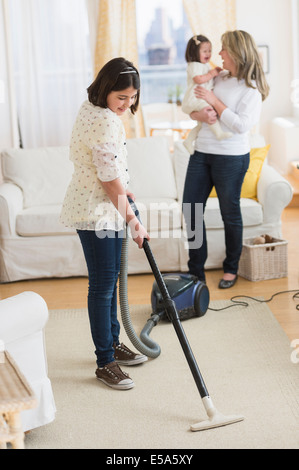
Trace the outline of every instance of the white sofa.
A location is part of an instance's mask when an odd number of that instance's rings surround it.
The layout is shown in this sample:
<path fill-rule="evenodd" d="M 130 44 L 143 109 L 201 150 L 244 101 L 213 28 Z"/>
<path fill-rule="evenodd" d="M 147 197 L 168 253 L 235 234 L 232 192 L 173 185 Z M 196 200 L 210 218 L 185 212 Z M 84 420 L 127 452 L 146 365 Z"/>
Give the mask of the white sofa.
<path fill-rule="evenodd" d="M 78 237 L 74 230 L 67 229 L 60 224 L 59 215 L 66 188 L 70 180 L 73 168 L 72 164 L 69 160 L 67 147 L 48 148 L 24 150 L 20 149 L 9 149 L 2 152 L 2 169 L 4 182 L 0 186 L 0 282 L 7 282 L 33 278 L 81 276 L 87 275 L 86 267 Z M 170 153 L 167 137 L 148 137 L 137 139 L 131 139 L 127 141 L 129 170 L 131 178 L 130 188 L 135 194 L 141 217 L 151 236 L 151 247 L 161 271 L 187 271 L 188 252 L 181 212 L 182 193 L 189 156 L 181 141 L 175 143 L 174 153 Z M 260 234 L 265 233 L 281 238 L 281 214 L 292 198 L 292 189 L 289 183 L 272 168 L 265 163 L 262 170 L 257 189 L 258 201 L 251 199 L 242 199 L 241 203 L 244 226 L 244 239 Z M 205 218 L 207 230 L 209 256 L 206 265 L 207 269 L 221 267 L 225 254 L 223 225 L 217 198 L 209 198 Z M 145 255 L 131 240 L 129 248 L 129 274 L 151 272 Z M 263 141 L 254 142 L 253 146 L 264 146 Z"/>
<path fill-rule="evenodd" d="M 44 328 L 48 319 L 48 309 L 46 303 L 42 297 L 33 292 L 24 292 L 15 296 L 0 301 L 0 339 L 4 344 L 5 349 L 8 351 L 15 361 L 31 387 L 37 399 L 38 404 L 35 408 L 21 412 L 23 431 L 25 432 L 52 422 L 55 418 L 56 408 L 51 383 L 47 374 L 47 361 L 44 340 Z"/>

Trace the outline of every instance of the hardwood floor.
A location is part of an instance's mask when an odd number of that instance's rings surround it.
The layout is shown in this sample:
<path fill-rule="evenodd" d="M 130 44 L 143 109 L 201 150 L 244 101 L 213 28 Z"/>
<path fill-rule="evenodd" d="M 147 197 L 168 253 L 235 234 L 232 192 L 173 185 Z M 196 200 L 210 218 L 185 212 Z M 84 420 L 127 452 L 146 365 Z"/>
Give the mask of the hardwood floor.
<path fill-rule="evenodd" d="M 299 290 L 299 207 L 289 207 L 283 212 L 282 221 L 283 238 L 288 240 L 288 278 L 283 278 L 257 282 L 251 282 L 240 277 L 234 288 L 227 290 L 219 290 L 217 286 L 222 274 L 222 270 L 215 270 L 207 271 L 207 283 L 209 288 L 211 300 L 229 299 L 236 295 L 243 295 L 268 299 L 275 293 L 290 290 Z M 0 300 L 28 290 L 36 292 L 42 296 L 47 303 L 49 309 L 63 309 L 82 308 L 86 307 L 86 301 L 88 285 L 88 278 L 70 278 L 66 279 L 47 279 L 23 281 L 0 285 Z M 295 308 L 299 303 L 299 298 L 293 300 L 294 293 L 285 293 L 275 297 L 268 305 L 275 317 L 290 339 L 299 339 L 299 311 Z M 154 279 L 153 275 L 131 275 L 128 279 L 128 296 L 130 304 L 149 304 L 151 290 Z"/>

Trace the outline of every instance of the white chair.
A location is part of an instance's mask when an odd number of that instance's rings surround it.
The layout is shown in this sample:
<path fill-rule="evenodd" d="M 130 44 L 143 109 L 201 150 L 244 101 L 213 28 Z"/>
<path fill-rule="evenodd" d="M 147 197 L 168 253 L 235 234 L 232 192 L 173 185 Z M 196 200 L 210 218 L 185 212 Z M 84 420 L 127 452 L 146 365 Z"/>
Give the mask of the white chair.
<path fill-rule="evenodd" d="M 47 372 L 47 363 L 44 338 L 44 328 L 48 318 L 48 310 L 47 305 L 43 298 L 36 293 L 32 292 L 24 292 L 15 296 L 0 301 L 0 340 L 3 341 L 5 349 L 10 353 L 28 382 L 36 396 L 38 403 L 37 407 L 29 410 L 23 411 L 21 415 L 23 430 L 25 432 L 49 423 L 55 419 L 55 414 L 56 410 L 52 388 Z"/>

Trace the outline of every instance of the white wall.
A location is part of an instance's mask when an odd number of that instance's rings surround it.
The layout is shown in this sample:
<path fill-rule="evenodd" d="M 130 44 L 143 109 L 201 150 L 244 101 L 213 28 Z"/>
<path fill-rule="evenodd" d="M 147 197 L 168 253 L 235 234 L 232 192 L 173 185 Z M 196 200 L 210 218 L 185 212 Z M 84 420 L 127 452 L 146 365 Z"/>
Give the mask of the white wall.
<path fill-rule="evenodd" d="M 269 97 L 266 100 L 263 105 L 260 130 L 265 137 L 266 141 L 271 144 L 269 132 L 269 124 L 274 117 L 292 116 L 291 88 L 291 84 L 294 77 L 293 62 L 292 37 L 292 0 L 236 0 L 237 10 L 237 29 L 243 29 L 252 35 L 258 45 L 268 45 L 270 58 L 270 73 L 266 77 L 271 88 Z"/>

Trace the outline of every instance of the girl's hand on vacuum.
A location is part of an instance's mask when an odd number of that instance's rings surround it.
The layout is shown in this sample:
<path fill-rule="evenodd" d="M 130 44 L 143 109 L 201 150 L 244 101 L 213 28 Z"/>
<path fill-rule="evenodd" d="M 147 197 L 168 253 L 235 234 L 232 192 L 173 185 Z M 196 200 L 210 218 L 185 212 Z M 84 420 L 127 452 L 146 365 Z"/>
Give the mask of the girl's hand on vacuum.
<path fill-rule="evenodd" d="M 130 198 L 134 201 L 136 200 L 134 199 L 136 199 L 134 194 L 131 192 L 127 190 L 126 192 L 126 196 Z"/>
<path fill-rule="evenodd" d="M 130 221 L 128 225 L 129 225 L 134 242 L 137 243 L 138 247 L 141 248 L 143 247 L 143 243 L 144 239 L 150 240 L 150 238 L 147 232 L 143 226 L 138 220 L 139 219 L 135 218 Z"/>

